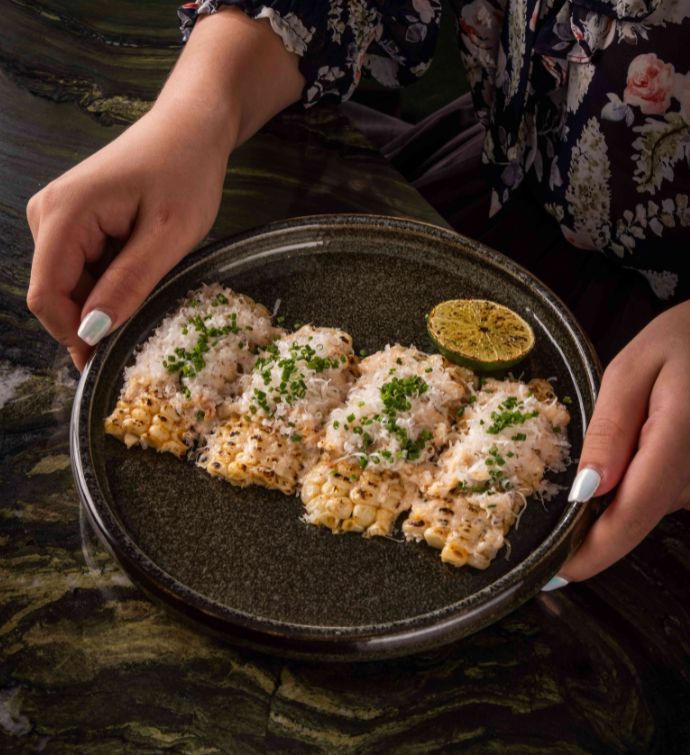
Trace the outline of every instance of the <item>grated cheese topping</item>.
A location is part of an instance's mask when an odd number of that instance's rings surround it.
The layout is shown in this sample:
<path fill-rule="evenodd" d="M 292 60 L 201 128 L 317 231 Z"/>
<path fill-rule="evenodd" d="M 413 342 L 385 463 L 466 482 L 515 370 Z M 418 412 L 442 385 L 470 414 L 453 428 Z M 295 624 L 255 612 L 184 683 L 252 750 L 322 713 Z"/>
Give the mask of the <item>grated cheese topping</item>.
<path fill-rule="evenodd" d="M 570 446 L 565 430 L 570 420 L 568 410 L 557 401 L 546 381 L 534 381 L 528 384 L 512 380 L 489 379 L 472 397 L 459 421 L 458 434 L 441 456 L 436 470 L 425 486 L 428 496 L 443 497 L 453 492 L 479 496 L 514 491 L 524 496 L 540 493 L 547 498 L 554 492 L 543 481 L 545 473 L 564 471 L 569 457 Z"/>
<path fill-rule="evenodd" d="M 415 349 L 389 345 L 360 363 L 361 376 L 350 391 L 344 405 L 332 410 L 321 446 L 332 457 L 353 457 L 363 469 L 369 465 L 398 470 L 407 464 L 429 461 L 448 437 L 454 414 L 466 390 L 463 380 L 468 374 L 461 369 L 447 366 L 440 355 L 429 355 Z"/>
<path fill-rule="evenodd" d="M 355 360 L 351 335 L 334 328 L 317 328 L 307 324 L 295 332 L 279 339 L 261 351 L 251 373 L 242 380 L 243 392 L 234 409 L 249 419 L 278 427 L 283 434 L 291 435 L 299 442 L 303 433 L 313 433 L 320 430 L 333 407 L 341 403 L 354 379 L 353 365 Z"/>
<path fill-rule="evenodd" d="M 266 345 L 285 331 L 273 327 L 269 311 L 248 297 L 215 283 L 190 292 L 173 313 L 164 319 L 138 353 L 134 364 L 125 369 L 122 398 L 131 402 L 142 390 L 152 390 L 170 402 L 174 409 L 184 416 L 192 416 L 196 422 L 215 418 L 218 406 L 227 398 L 237 394 L 240 389 L 239 377 L 253 367 L 258 347 Z"/>

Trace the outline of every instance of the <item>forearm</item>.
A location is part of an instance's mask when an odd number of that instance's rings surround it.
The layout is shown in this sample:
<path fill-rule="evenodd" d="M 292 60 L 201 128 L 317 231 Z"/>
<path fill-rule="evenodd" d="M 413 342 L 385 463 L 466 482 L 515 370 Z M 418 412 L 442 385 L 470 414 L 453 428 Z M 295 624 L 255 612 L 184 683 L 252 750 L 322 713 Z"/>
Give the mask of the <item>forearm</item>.
<path fill-rule="evenodd" d="M 215 140 L 226 155 L 256 132 L 269 119 L 300 98 L 304 82 L 298 67 L 298 56 L 286 50 L 281 39 L 273 32 L 268 22 L 253 20 L 237 9 L 225 8 L 217 13 L 199 19 L 177 63 L 159 96 L 153 110 L 158 113 L 169 113 L 172 118 L 183 120 L 186 126 L 198 124 L 199 130 L 187 135 L 192 142 L 199 138 Z"/>

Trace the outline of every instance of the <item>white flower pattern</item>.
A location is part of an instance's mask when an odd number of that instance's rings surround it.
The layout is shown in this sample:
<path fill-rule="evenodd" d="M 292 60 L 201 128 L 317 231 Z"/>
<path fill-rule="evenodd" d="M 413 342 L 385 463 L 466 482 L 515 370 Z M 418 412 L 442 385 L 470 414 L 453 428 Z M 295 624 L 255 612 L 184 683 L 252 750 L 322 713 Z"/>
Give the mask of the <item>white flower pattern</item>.
<path fill-rule="evenodd" d="M 568 176 L 569 181 L 565 195 L 568 205 L 568 210 L 573 218 L 573 230 L 565 234 L 576 247 L 587 249 L 598 249 L 606 247 L 610 240 L 610 196 L 609 181 L 611 173 L 606 144 L 597 119 L 592 117 L 583 128 L 582 135 L 573 148 Z"/>
<path fill-rule="evenodd" d="M 483 157 L 492 179 L 491 214 L 499 211 L 528 175 L 532 178 L 545 209 L 557 220 L 566 238 L 576 246 L 598 250 L 640 270 L 661 299 L 673 296 L 679 278 L 672 268 L 686 266 L 690 249 L 690 76 L 690 0 L 453 0 L 452 6 L 457 15 L 460 50 L 479 120 L 486 126 Z M 388 87 L 402 86 L 423 74 L 430 62 L 440 19 L 441 0 L 402 0 L 397 4 L 378 0 L 326 0 L 320 4 L 302 0 L 197 0 L 178 9 L 184 40 L 188 36 L 199 13 L 214 13 L 222 3 L 240 7 L 253 18 L 267 18 L 287 48 L 301 57 L 300 69 L 306 80 L 302 101 L 308 107 L 325 98 L 335 102 L 349 98 L 364 72 Z"/>
<path fill-rule="evenodd" d="M 587 93 L 595 73 L 595 66 L 588 62 L 583 63 L 571 63 L 568 68 L 567 103 L 567 110 L 572 113 L 576 112 L 582 103 Z"/>

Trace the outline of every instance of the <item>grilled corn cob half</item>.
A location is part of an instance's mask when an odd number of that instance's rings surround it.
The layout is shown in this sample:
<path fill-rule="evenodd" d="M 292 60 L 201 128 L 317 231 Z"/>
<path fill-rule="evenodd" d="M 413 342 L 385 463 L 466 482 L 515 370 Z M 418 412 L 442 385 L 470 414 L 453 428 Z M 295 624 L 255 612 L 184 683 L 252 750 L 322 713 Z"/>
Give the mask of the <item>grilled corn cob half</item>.
<path fill-rule="evenodd" d="M 420 483 L 422 495 L 413 505 L 402 529 L 407 539 L 425 542 L 441 551 L 441 559 L 456 566 L 468 564 L 476 568 L 485 569 L 506 541 L 505 537 L 525 505 L 527 496 L 535 494 L 547 499 L 557 488 L 544 479 L 545 471 L 561 471 L 565 469 L 570 445 L 564 432 L 570 418 L 564 406 L 558 402 L 549 383 L 543 380 L 533 381 L 528 384 L 513 380 L 492 380 L 486 381 L 465 406 L 456 431 L 430 474 L 428 469 Z"/>
<path fill-rule="evenodd" d="M 318 458 L 318 441 L 322 434 L 325 419 L 333 408 L 342 403 L 355 377 L 356 361 L 352 348 L 352 338 L 338 329 L 305 327 L 274 342 L 260 354 L 251 373 L 243 378 L 244 390 L 238 401 L 230 406 L 233 416 L 218 426 L 209 435 L 198 461 L 199 465 L 214 475 L 221 476 L 237 486 L 256 484 L 290 494 L 296 492 L 302 475 Z"/>
<path fill-rule="evenodd" d="M 361 375 L 349 393 L 345 405 L 334 410 L 328 420 L 328 429 L 320 444 L 323 452 L 318 464 L 304 479 L 302 497 L 306 512 L 304 521 L 327 527 L 334 532 L 359 532 L 369 537 L 389 534 L 401 512 L 407 510 L 418 493 L 418 483 L 423 469 L 436 457 L 448 438 L 456 410 L 467 391 L 465 383 L 468 373 L 460 368 L 451 367 L 439 356 L 430 356 L 415 349 L 394 345 L 367 358 L 360 363 Z"/>
<path fill-rule="evenodd" d="M 174 313 L 166 317 L 137 354 L 134 364 L 126 368 L 124 384 L 115 409 L 104 423 L 106 432 L 123 441 L 129 446 L 140 445 L 183 457 L 193 445 L 200 432 L 204 431 L 216 420 L 223 401 L 239 393 L 241 376 L 251 369 L 256 359 L 257 349 L 268 344 L 283 331 L 272 326 L 270 314 L 262 305 L 217 283 L 191 292 Z"/>

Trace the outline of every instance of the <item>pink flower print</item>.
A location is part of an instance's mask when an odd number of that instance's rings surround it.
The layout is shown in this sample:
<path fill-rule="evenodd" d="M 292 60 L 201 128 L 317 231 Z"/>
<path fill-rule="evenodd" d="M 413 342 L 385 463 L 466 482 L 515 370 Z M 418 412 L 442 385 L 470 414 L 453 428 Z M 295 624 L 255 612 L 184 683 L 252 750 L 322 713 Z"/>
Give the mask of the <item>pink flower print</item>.
<path fill-rule="evenodd" d="M 674 68 L 672 64 L 665 63 L 652 53 L 638 55 L 631 62 L 628 69 L 626 86 L 623 97 L 624 103 L 639 106 L 642 113 L 647 115 L 662 114 L 668 110 L 674 83 Z"/>
<path fill-rule="evenodd" d="M 462 8 L 461 17 L 459 23 L 462 31 L 477 48 L 484 49 L 493 49 L 500 33 L 500 24 L 503 14 L 486 0 L 474 0 Z"/>

